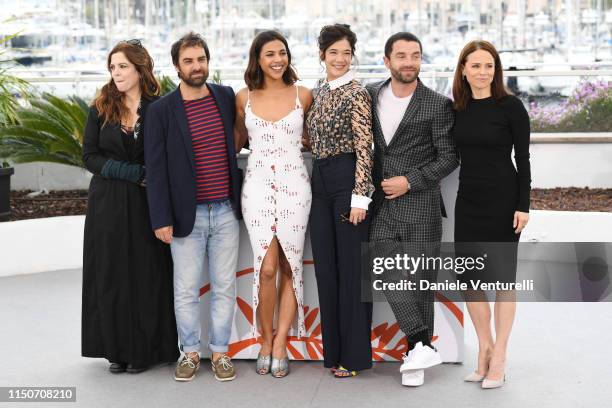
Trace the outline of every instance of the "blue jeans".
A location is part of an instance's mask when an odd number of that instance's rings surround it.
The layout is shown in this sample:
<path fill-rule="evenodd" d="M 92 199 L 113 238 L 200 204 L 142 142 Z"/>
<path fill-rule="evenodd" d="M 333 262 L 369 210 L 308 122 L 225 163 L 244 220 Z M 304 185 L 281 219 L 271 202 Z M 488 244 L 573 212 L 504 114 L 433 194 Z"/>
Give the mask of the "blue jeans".
<path fill-rule="evenodd" d="M 211 286 L 209 349 L 213 352 L 227 352 L 230 338 L 236 303 L 236 272 L 239 242 L 239 223 L 234 214 L 229 200 L 217 203 L 201 204 L 197 206 L 194 228 L 189 236 L 182 238 L 172 238 L 171 248 L 174 265 L 174 302 L 179 341 L 184 352 L 199 352 L 201 327 L 200 310 L 200 291 L 206 256 L 208 254 L 208 268 Z"/>

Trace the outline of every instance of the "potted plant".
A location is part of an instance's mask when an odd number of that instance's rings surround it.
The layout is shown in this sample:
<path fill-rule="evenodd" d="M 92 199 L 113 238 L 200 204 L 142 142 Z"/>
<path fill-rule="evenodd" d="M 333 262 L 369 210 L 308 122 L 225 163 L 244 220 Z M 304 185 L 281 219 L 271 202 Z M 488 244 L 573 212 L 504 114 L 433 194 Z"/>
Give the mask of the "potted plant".
<path fill-rule="evenodd" d="M 0 168 L 0 221 L 8 221 L 10 214 L 10 177 L 14 172 L 14 168 L 8 166 L 8 163 L 4 162 Z"/>

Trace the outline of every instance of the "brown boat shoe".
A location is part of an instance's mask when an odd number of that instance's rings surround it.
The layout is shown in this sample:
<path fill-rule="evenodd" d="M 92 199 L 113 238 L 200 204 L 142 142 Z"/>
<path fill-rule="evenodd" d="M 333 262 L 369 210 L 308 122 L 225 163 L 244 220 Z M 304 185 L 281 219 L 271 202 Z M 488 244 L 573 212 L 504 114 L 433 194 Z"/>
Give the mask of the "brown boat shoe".
<path fill-rule="evenodd" d="M 215 378 L 219 381 L 230 381 L 236 378 L 236 372 L 230 357 L 226 354 L 222 353 L 220 357 L 216 360 L 211 360 L 211 364 L 213 373 L 215 374 Z"/>
<path fill-rule="evenodd" d="M 190 357 L 186 354 L 181 361 L 177 365 L 175 371 L 174 380 L 184 382 L 191 381 L 195 377 L 196 373 L 200 366 L 200 361 Z"/>

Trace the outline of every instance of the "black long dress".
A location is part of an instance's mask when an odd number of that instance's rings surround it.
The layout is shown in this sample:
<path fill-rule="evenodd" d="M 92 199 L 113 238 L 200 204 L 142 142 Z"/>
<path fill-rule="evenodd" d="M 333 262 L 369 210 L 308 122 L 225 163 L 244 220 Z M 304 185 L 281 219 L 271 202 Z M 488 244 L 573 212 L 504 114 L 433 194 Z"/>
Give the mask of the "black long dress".
<path fill-rule="evenodd" d="M 178 357 L 177 336 L 173 304 L 172 262 L 169 246 L 156 239 L 150 225 L 146 190 L 138 184 L 118 179 L 105 178 L 101 176 L 102 168 L 108 159 L 144 165 L 143 134 L 139 131 L 136 141 L 131 134 L 122 133 L 120 126 L 111 124 L 101 128 L 102 122 L 93 106 L 90 110 L 84 137 L 83 149 L 85 166 L 94 174 L 90 183 L 84 237 L 82 312 L 82 356 L 105 358 L 112 362 L 128 363 L 137 368 L 147 367 L 158 363 L 176 361 Z M 149 101 L 142 100 L 141 119 L 143 123 Z"/>
<path fill-rule="evenodd" d="M 530 173 L 529 150 L 530 127 L 528 114 L 521 101 L 512 94 L 496 101 L 493 97 L 469 100 L 465 110 L 457 112 L 453 133 L 461 160 L 458 194 L 455 209 L 455 242 L 496 242 L 518 242 L 521 235 L 514 232 L 513 221 L 515 211 L 529 212 L 531 178 Z M 505 262 L 494 264 L 488 269 L 492 280 L 514 281 L 516 272 L 516 245 L 495 245 L 483 249 L 490 252 L 495 251 Z M 516 169 L 510 156 L 514 147 Z"/>

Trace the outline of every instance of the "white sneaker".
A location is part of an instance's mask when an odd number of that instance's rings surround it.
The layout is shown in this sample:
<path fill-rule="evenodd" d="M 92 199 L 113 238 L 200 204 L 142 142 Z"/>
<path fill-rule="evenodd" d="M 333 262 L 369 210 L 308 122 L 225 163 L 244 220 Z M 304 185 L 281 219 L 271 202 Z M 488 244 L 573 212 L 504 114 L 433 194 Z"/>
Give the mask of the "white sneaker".
<path fill-rule="evenodd" d="M 418 342 L 412 350 L 403 358 L 404 362 L 400 368 L 400 372 L 404 373 L 411 370 L 416 370 L 428 368 L 442 363 L 441 356 L 437 350 L 428 346 L 424 346 L 422 342 Z"/>
<path fill-rule="evenodd" d="M 406 372 L 402 374 L 402 386 L 410 386 L 414 387 L 424 385 L 424 369 L 419 369 L 417 370 L 411 370 Z"/>

